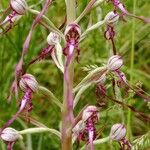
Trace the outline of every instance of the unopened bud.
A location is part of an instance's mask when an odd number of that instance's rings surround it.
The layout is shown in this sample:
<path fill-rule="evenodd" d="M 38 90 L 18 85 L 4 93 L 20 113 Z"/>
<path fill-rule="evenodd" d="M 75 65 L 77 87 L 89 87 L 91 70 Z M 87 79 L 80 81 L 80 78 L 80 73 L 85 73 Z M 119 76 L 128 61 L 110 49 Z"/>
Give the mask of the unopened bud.
<path fill-rule="evenodd" d="M 60 43 L 61 39 L 59 35 L 56 33 L 52 32 L 48 35 L 47 39 L 47 43 L 50 45 L 57 45 L 55 44 Z"/>
<path fill-rule="evenodd" d="M 113 24 L 117 22 L 119 18 L 119 16 L 116 12 L 112 11 L 110 12 L 106 15 L 104 19 L 107 25 L 108 24 Z"/>
<path fill-rule="evenodd" d="M 119 69 L 123 64 L 123 60 L 122 60 L 121 56 L 117 55 L 114 55 L 110 57 L 108 61 L 107 66 L 108 70 L 114 71 Z"/>
<path fill-rule="evenodd" d="M 67 25 L 66 29 L 64 33 L 64 34 L 68 40 L 68 38 L 71 39 L 69 38 L 74 38 L 78 39 L 81 35 L 81 30 L 79 25 L 75 23 L 70 23 L 72 24 Z"/>
<path fill-rule="evenodd" d="M 24 0 L 11 0 L 10 3 L 11 8 L 16 12 L 21 15 L 25 14 L 27 7 L 28 7 L 26 1 Z"/>
<path fill-rule="evenodd" d="M 6 128 L 2 131 L 1 135 L 1 139 L 7 142 L 14 142 L 19 139 L 22 139 L 22 137 L 17 130 L 14 129 L 9 127 L 10 128 Z"/>
<path fill-rule="evenodd" d="M 117 141 L 119 141 L 125 138 L 126 134 L 126 130 L 125 126 L 119 123 L 115 124 L 114 124 L 111 129 L 109 137 L 110 137 L 110 139 Z"/>
<path fill-rule="evenodd" d="M 19 83 L 20 87 L 24 92 L 28 89 L 30 88 L 33 92 L 36 92 L 38 88 L 38 83 L 33 75 L 29 74 L 24 74 L 21 79 Z"/>
<path fill-rule="evenodd" d="M 88 106 L 83 112 L 82 116 L 82 120 L 85 122 L 86 121 L 90 118 L 94 118 L 93 119 L 97 122 L 99 118 L 99 115 L 98 110 L 96 106 Z M 95 119 L 96 119 L 97 120 L 95 120 Z"/>

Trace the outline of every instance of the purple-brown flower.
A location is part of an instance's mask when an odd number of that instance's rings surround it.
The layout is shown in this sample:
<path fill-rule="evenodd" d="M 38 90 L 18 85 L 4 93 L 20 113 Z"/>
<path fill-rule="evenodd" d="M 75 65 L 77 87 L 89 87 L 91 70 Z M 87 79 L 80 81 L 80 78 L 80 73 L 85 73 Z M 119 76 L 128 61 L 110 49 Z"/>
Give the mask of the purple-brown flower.
<path fill-rule="evenodd" d="M 23 75 L 21 79 L 19 84 L 21 89 L 24 93 L 24 94 L 20 102 L 19 110 L 17 112 L 6 124 L 2 127 L 0 131 L 0 136 L 2 132 L 2 131 L 13 123 L 21 112 L 22 113 L 25 109 L 28 112 L 32 110 L 32 104 L 31 100 L 32 98 L 32 94 L 38 90 L 38 84 L 36 80 L 33 75 L 29 74 L 24 74 L 26 75 Z"/>
<path fill-rule="evenodd" d="M 126 129 L 124 125 L 119 123 L 115 124 L 111 127 L 110 136 L 109 134 L 110 139 L 117 141 L 120 141 L 125 138 L 126 134 Z"/>
<path fill-rule="evenodd" d="M 66 28 L 64 35 L 65 35 L 66 43 L 66 47 L 64 49 L 64 51 L 63 51 L 66 56 L 71 57 L 73 55 L 74 51 L 75 48 L 77 51 L 77 55 L 81 54 L 80 53 L 80 50 L 78 46 L 80 37 L 81 35 L 81 30 L 79 25 L 74 23 L 70 23 L 72 24 L 69 24 Z"/>
<path fill-rule="evenodd" d="M 119 123 L 115 124 L 111 127 L 110 136 L 109 134 L 110 139 L 116 141 L 120 142 L 122 149 L 126 149 L 124 148 L 127 147 L 127 150 L 130 150 L 132 146 L 129 141 L 125 138 L 127 130 L 126 132 L 126 130 L 125 126 L 123 124 Z"/>
<path fill-rule="evenodd" d="M 14 144 L 18 139 L 22 139 L 22 137 L 17 130 L 16 130 L 12 128 L 5 128 L 2 132 L 0 136 L 0 137 L 7 145 L 7 150 L 12 150 Z"/>
<path fill-rule="evenodd" d="M 90 150 L 94 150 L 94 147 L 93 142 L 96 137 L 96 130 L 95 125 L 98 121 L 100 116 L 99 117 L 99 113 L 98 110 L 96 106 L 88 106 L 83 112 L 82 117 L 82 121 L 85 122 L 85 129 L 83 133 L 83 137 L 82 138 L 84 139 L 86 134 L 88 134 L 88 136 L 87 140 L 90 146 Z"/>
<path fill-rule="evenodd" d="M 108 0 L 112 2 L 115 8 L 115 10 L 120 10 L 122 12 L 121 16 L 124 17 L 122 16 L 127 15 L 141 20 L 146 23 L 150 23 L 150 18 L 147 18 L 143 16 L 137 16 L 131 13 L 126 9 L 124 4 L 119 1 L 121 0 Z"/>
<path fill-rule="evenodd" d="M 123 60 L 122 60 L 121 56 L 117 55 L 115 55 L 111 56 L 108 60 L 107 65 L 108 70 L 112 71 L 116 71 L 116 70 L 120 69 L 123 64 Z"/>
<path fill-rule="evenodd" d="M 28 5 L 27 4 L 25 0 L 11 0 L 10 3 L 11 12 L 5 19 L 1 24 L 0 22 L 0 24 L 6 31 L 4 32 L 6 32 L 11 29 L 15 22 L 20 19 L 20 17 L 26 13 Z"/>

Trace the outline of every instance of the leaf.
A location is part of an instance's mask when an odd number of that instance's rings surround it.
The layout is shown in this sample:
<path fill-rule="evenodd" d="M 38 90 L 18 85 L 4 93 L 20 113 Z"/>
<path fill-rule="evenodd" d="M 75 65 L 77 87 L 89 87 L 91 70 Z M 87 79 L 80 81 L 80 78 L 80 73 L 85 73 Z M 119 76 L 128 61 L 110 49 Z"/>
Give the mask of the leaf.
<path fill-rule="evenodd" d="M 94 83 L 99 80 L 102 76 L 103 75 L 107 73 L 107 68 L 105 67 L 99 67 L 95 69 L 90 72 L 79 84 L 75 87 L 73 91 L 76 92 L 82 87 L 87 85 L 90 84 Z"/>
<path fill-rule="evenodd" d="M 141 148 L 141 150 L 145 148 L 149 148 L 150 146 L 150 132 L 149 132 L 145 134 L 133 141 L 133 145 L 132 150 L 140 150 Z"/>

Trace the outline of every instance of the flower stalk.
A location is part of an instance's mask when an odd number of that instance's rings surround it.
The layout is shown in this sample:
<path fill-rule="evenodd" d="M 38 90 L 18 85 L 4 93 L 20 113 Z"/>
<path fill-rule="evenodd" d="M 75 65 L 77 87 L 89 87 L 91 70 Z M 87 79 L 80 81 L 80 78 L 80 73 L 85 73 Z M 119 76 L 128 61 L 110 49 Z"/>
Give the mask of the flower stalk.
<path fill-rule="evenodd" d="M 73 123 L 73 84 L 74 68 L 73 64 L 74 56 L 74 52 L 72 52 L 71 54 L 70 52 L 66 59 L 65 67 L 64 80 L 64 93 L 63 100 L 62 117 L 62 132 L 61 139 L 62 137 L 61 149 L 64 150 L 71 150 L 72 148 L 72 134 L 71 127 Z M 68 25 L 73 22 L 76 18 L 76 1 L 74 0 L 66 0 L 66 4 L 67 18 L 67 23 Z M 71 45 L 69 45 L 69 52 L 73 50 L 74 51 L 74 47 L 71 43 Z"/>

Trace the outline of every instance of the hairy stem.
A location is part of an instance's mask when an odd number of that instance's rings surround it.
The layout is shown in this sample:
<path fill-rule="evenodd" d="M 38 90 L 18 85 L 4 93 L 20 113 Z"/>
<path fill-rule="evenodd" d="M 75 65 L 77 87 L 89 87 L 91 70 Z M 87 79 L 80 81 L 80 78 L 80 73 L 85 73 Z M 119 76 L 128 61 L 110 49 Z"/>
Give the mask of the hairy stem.
<path fill-rule="evenodd" d="M 63 100 L 62 117 L 62 129 L 61 142 L 62 150 L 72 150 L 72 133 L 71 128 L 73 124 L 73 82 L 74 68 L 73 64 L 74 56 L 68 56 L 71 58 L 67 58 L 66 61 L 65 67 L 64 80 L 64 93 Z M 76 1 L 74 0 L 66 0 L 66 4 L 67 18 L 67 24 L 73 23 L 76 18 Z M 70 59 L 69 62 L 70 63 L 67 63 L 68 59 Z M 73 53 L 72 55 L 74 55 Z"/>
<path fill-rule="evenodd" d="M 66 0 L 66 9 L 67 13 L 66 11 L 67 15 L 67 24 L 74 22 L 76 18 L 76 0 Z"/>

